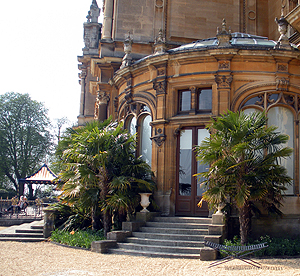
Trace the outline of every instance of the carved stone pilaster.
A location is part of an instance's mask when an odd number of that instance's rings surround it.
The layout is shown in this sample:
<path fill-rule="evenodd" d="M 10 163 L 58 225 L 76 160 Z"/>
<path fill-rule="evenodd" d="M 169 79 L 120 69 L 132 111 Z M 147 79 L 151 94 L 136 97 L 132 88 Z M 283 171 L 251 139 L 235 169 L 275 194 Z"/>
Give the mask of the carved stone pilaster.
<path fill-rule="evenodd" d="M 219 90 L 220 89 L 230 89 L 231 85 L 233 79 L 231 75 L 215 75 L 215 80 L 217 84 Z"/>
<path fill-rule="evenodd" d="M 167 82 L 165 78 L 164 80 L 160 81 L 154 80 L 153 85 L 153 89 L 156 90 L 156 95 L 165 94 L 166 94 L 166 92 Z"/>
<path fill-rule="evenodd" d="M 276 77 L 276 90 L 279 91 L 288 91 L 289 81 L 289 79 L 284 77 Z"/>
<path fill-rule="evenodd" d="M 230 70 L 230 61 L 222 60 L 223 61 L 219 61 L 218 64 L 218 69 L 221 71 L 225 71 Z"/>

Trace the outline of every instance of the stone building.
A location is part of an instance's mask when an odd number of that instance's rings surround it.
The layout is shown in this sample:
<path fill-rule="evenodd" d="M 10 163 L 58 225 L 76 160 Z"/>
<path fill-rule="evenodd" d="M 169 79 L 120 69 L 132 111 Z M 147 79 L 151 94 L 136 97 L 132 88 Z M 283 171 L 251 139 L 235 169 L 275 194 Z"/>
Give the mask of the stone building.
<path fill-rule="evenodd" d="M 299 185 L 300 155 L 299 135 L 300 101 L 300 60 L 297 45 L 300 41 L 298 19 L 300 11 L 300 0 L 216 0 L 211 1 L 189 0 L 138 0 L 134 1 L 122 0 L 103 0 L 103 25 L 97 22 L 100 12 L 97 2 L 93 0 L 84 25 L 84 46 L 82 56 L 78 57 L 80 73 L 81 91 L 79 125 L 94 119 L 103 120 L 109 117 L 123 122 L 130 132 L 137 134 L 137 154 L 141 155 L 151 166 L 157 178 L 158 189 L 156 199 L 164 215 L 208 216 L 207 206 L 199 208 L 196 203 L 201 199 L 202 191 L 193 175 L 205 169 L 195 162 L 193 147 L 209 134 L 205 128 L 211 119 L 229 110 L 250 112 L 266 110 L 269 118 L 269 123 L 278 126 L 280 131 L 291 136 L 288 145 L 294 149 L 293 157 L 283 162 L 293 180 L 293 186 L 289 186 L 283 209 L 284 213 L 292 217 L 300 215 Z"/>

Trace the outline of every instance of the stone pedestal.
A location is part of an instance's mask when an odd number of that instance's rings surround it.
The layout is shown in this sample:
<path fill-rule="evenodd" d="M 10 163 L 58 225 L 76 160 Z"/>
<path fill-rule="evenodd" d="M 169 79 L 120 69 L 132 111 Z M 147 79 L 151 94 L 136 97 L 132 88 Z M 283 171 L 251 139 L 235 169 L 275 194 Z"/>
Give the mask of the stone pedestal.
<path fill-rule="evenodd" d="M 43 232 L 44 238 L 46 238 L 50 237 L 52 232 L 53 232 L 54 228 L 54 223 L 55 215 L 54 213 L 55 211 L 48 208 L 46 208 L 42 211 L 44 211 L 44 225 Z"/>

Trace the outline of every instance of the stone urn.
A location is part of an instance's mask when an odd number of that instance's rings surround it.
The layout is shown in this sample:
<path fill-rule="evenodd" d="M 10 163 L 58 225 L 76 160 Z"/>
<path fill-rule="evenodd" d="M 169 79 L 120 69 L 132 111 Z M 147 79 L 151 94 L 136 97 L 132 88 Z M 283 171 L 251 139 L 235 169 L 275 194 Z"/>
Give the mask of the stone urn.
<path fill-rule="evenodd" d="M 140 203 L 143 208 L 140 212 L 150 212 L 147 209 L 147 208 L 150 204 L 149 198 L 152 193 L 139 193 L 141 197 L 141 199 Z"/>
<path fill-rule="evenodd" d="M 216 214 L 222 214 L 222 210 L 225 206 L 226 205 L 222 203 L 218 205 Z"/>

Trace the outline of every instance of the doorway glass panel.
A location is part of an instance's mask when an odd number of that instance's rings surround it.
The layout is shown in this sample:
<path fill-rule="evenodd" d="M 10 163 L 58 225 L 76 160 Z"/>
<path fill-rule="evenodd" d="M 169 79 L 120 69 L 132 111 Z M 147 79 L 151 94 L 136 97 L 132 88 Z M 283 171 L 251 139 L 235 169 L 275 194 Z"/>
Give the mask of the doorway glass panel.
<path fill-rule="evenodd" d="M 198 129 L 198 139 L 197 144 L 200 145 L 203 140 L 208 137 L 210 137 L 209 131 L 206 129 Z M 202 188 L 200 184 L 204 179 L 202 176 L 201 178 L 197 178 L 197 196 L 202 196 L 203 192 L 205 191 L 203 187 Z M 197 162 L 197 173 L 199 173 L 207 171 L 208 167 L 208 164 L 201 164 L 198 160 Z"/>
<path fill-rule="evenodd" d="M 179 171 L 179 195 L 186 196 L 190 196 L 191 194 L 191 188 L 192 170 L 191 172 L 192 166 L 192 131 L 193 130 L 189 129 L 181 132 L 180 141 L 180 150 Z"/>

